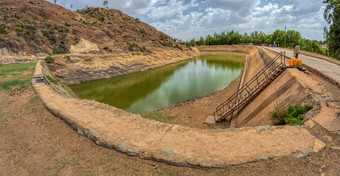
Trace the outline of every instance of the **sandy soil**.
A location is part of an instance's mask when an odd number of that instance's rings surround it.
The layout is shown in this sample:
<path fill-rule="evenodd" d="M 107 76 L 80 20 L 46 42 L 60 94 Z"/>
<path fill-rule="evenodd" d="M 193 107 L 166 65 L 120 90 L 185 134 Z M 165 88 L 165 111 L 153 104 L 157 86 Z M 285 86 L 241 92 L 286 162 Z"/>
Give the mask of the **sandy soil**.
<path fill-rule="evenodd" d="M 236 166 L 229 166 L 224 169 L 210 169 L 190 168 L 173 166 L 153 161 L 140 159 L 136 157 L 131 157 L 116 151 L 98 146 L 93 142 L 84 137 L 79 135 L 65 123 L 47 111 L 33 90 L 29 90 L 16 92 L 0 92 L 0 157 L 0 175 L 319 175 L 324 172 L 327 175 L 337 175 L 340 171 L 340 147 L 340 135 L 330 133 L 317 124 L 314 124 L 312 128 L 307 128 L 310 132 L 324 142 L 327 146 L 317 153 L 301 157 L 297 159 L 296 155 L 292 155 L 271 160 L 245 164 Z M 325 85 L 330 93 L 336 94 L 337 88 L 329 85 Z M 323 79 L 312 75 L 313 79 L 317 79 L 324 84 Z"/>
<path fill-rule="evenodd" d="M 327 175 L 337 175 L 340 171 L 340 150 L 334 148 L 340 144 L 340 136 L 329 133 L 316 124 L 312 130 L 329 145 L 318 153 L 296 159 L 296 156 L 289 156 L 276 159 L 236 166 L 230 166 L 224 169 L 206 169 L 179 167 L 148 160 L 143 160 L 136 157 L 131 157 L 116 151 L 101 147 L 84 137 L 79 135 L 67 125 L 58 118 L 50 114 L 43 106 L 32 90 L 22 92 L 17 92 L 11 96 L 7 93 L 1 92 L 0 97 L 1 103 L 1 107 L 5 108 L 7 113 L 2 113 L 0 120 L 0 164 L 0 175 L 319 175 L 324 172 Z"/>

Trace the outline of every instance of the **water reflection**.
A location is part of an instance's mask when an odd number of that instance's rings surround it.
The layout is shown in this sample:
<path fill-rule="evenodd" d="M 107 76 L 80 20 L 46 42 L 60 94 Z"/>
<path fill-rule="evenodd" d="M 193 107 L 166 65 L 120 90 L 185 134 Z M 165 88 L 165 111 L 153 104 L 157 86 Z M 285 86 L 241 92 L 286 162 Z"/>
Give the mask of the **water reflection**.
<path fill-rule="evenodd" d="M 220 54 L 211 54 L 207 55 L 202 55 L 196 58 L 162 67 L 146 71 L 103 80 L 92 81 L 70 86 L 74 91 L 78 93 L 80 97 L 94 100 L 112 105 L 130 112 L 138 113 L 152 111 L 168 107 L 187 100 L 206 95 L 224 88 L 234 79 L 239 75 L 243 66 L 243 56 L 238 55 Z"/>

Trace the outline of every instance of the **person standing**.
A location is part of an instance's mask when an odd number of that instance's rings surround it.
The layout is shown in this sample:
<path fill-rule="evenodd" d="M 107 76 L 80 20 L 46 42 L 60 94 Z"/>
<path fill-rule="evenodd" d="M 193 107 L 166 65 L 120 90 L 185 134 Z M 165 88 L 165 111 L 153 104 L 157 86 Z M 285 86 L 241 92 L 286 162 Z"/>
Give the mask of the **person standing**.
<path fill-rule="evenodd" d="M 298 59 L 298 55 L 300 54 L 300 48 L 298 42 L 294 50 L 294 55 L 295 59 Z"/>

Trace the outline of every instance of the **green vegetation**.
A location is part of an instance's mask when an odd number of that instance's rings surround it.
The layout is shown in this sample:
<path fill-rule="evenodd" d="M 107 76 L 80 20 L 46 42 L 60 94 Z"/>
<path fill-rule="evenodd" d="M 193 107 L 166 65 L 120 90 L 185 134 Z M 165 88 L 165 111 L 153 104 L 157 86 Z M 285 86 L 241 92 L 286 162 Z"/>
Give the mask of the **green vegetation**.
<path fill-rule="evenodd" d="M 303 106 L 298 105 L 293 107 L 294 106 L 289 106 L 289 108 L 285 111 L 278 110 L 272 113 L 272 120 L 274 125 L 293 125 L 291 126 L 297 125 L 301 125 L 303 124 L 304 114 L 305 113 L 309 111 L 309 110 L 313 108 L 313 106 L 307 104 Z"/>
<path fill-rule="evenodd" d="M 18 64 L 10 65 L 0 65 L 0 91 L 13 91 L 26 90 L 30 88 L 30 81 L 33 73 L 34 67 L 36 63 L 34 62 L 29 62 L 27 63 Z M 24 72 L 29 71 L 29 74 L 28 74 Z"/>
<path fill-rule="evenodd" d="M 180 46 L 177 44 L 173 47 L 178 49 L 180 50 L 183 50 L 182 46 Z"/>
<path fill-rule="evenodd" d="M 33 5 L 36 5 L 36 3 L 32 1 L 29 1 L 27 2 Z"/>
<path fill-rule="evenodd" d="M 57 84 L 57 81 L 50 76 L 48 75 L 46 75 L 46 78 L 51 82 L 55 84 Z"/>
<path fill-rule="evenodd" d="M 340 11 L 340 0 L 325 0 L 322 2 L 327 4 L 327 5 L 324 12 L 324 18 L 328 24 L 330 24 L 329 30 L 325 27 L 324 29 L 326 37 L 326 43 L 328 44 L 329 48 L 329 55 L 339 60 L 340 60 Z"/>
<path fill-rule="evenodd" d="M 80 41 L 80 39 L 75 39 L 75 44 L 78 44 Z"/>
<path fill-rule="evenodd" d="M 19 33 L 28 34 L 30 33 L 30 31 L 22 28 L 20 27 L 15 27 L 15 31 Z"/>
<path fill-rule="evenodd" d="M 88 57 L 83 60 L 85 61 L 93 61 L 91 60 L 93 59 Z"/>
<path fill-rule="evenodd" d="M 46 62 L 49 63 L 54 63 L 54 58 L 51 56 L 47 56 L 45 59 Z"/>
<path fill-rule="evenodd" d="M 5 24 L 1 24 L 0 27 L 0 34 L 9 34 L 9 33 L 6 29 L 6 28 Z"/>
<path fill-rule="evenodd" d="M 216 33 L 212 36 L 209 35 L 205 38 L 202 37 L 198 40 L 193 39 L 186 42 L 186 46 L 214 45 L 233 45 L 244 44 L 267 45 L 271 45 L 275 42 L 278 46 L 282 47 L 286 46 L 287 48 L 294 47 L 299 43 L 301 49 L 312 52 L 329 56 L 328 50 L 321 47 L 321 43 L 322 44 L 326 43 L 322 41 L 311 40 L 307 39 L 303 39 L 298 31 L 290 30 L 286 32 L 283 30 L 277 30 L 270 34 L 266 34 L 260 31 L 255 31 L 249 34 L 248 33 L 240 34 L 237 31 L 223 32 L 219 34 Z M 286 43 L 284 42 L 286 37 Z"/>
<path fill-rule="evenodd" d="M 67 54 L 69 52 L 66 51 L 58 50 L 54 50 L 53 49 L 52 54 Z"/>
<path fill-rule="evenodd" d="M 173 47 L 173 46 L 172 42 L 169 42 L 165 41 L 160 43 L 164 46 Z"/>
<path fill-rule="evenodd" d="M 65 22 L 64 25 L 68 27 L 72 26 L 68 23 L 66 22 Z"/>
<path fill-rule="evenodd" d="M 105 15 L 103 14 L 101 14 L 95 17 L 95 18 L 101 21 L 105 21 Z"/>
<path fill-rule="evenodd" d="M 19 73 L 17 72 L 22 72 L 26 70 L 27 70 L 35 65 L 35 62 L 29 62 L 27 63 L 11 65 L 0 65 L 0 76 L 6 75 L 10 75 L 14 74 L 15 75 Z"/>
<path fill-rule="evenodd" d="M 166 115 L 162 113 L 144 113 L 140 115 L 144 118 L 145 118 L 158 121 L 170 121 L 176 118 L 177 116 L 178 115 L 174 116 Z"/>

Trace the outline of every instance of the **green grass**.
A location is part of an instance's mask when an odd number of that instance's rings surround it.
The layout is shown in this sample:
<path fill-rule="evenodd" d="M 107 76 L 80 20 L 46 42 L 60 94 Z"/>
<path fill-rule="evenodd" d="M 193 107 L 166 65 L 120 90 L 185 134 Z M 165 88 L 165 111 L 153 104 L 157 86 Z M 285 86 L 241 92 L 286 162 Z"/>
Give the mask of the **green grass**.
<path fill-rule="evenodd" d="M 66 54 L 70 52 L 66 51 L 58 50 L 54 50 L 53 49 L 52 54 Z"/>
<path fill-rule="evenodd" d="M 48 75 L 46 75 L 46 78 L 51 82 L 55 84 L 57 84 L 57 81 L 50 76 Z"/>
<path fill-rule="evenodd" d="M 144 118 L 155 120 L 158 121 L 170 121 L 176 118 L 178 116 L 171 116 L 160 113 L 145 113 L 140 115 Z"/>
<path fill-rule="evenodd" d="M 17 91 L 21 90 L 25 90 L 29 89 L 29 83 L 31 79 L 26 79 L 28 80 L 14 80 L 2 82 L 0 83 L 0 87 L 1 89 L 0 90 L 10 91 L 11 90 L 15 87 L 15 89 L 13 89 Z"/>
<path fill-rule="evenodd" d="M 9 65 L 0 65 L 0 91 L 15 91 L 26 90 L 30 89 L 30 81 L 33 74 L 36 62 L 30 62 L 26 63 Z M 28 71 L 30 73 L 24 73 Z M 9 76 L 11 77 L 6 77 Z"/>
<path fill-rule="evenodd" d="M 6 29 L 6 28 L 5 24 L 1 24 L 0 27 L 0 34 L 9 34 L 9 33 Z"/>
<path fill-rule="evenodd" d="M 17 72 L 21 72 L 29 69 L 30 67 L 35 66 L 36 62 L 29 62 L 20 64 L 6 65 L 0 65 L 0 76 L 3 75 L 7 75 L 9 73 Z"/>

